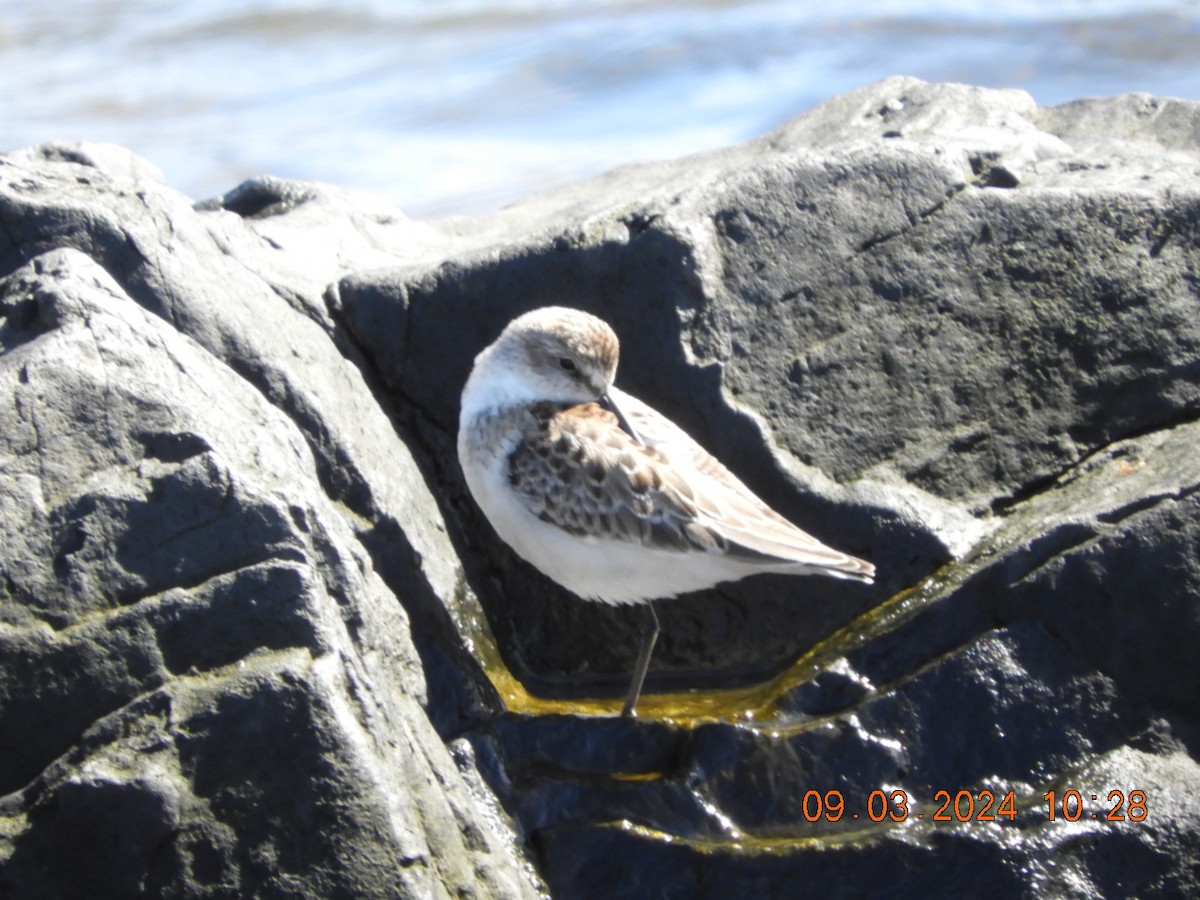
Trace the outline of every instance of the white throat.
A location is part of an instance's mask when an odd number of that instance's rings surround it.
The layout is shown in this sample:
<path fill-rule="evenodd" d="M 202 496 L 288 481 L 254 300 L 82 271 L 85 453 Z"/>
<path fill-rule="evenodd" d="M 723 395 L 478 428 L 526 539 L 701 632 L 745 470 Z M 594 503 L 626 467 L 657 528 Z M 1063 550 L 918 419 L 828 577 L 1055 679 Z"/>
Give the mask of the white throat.
<path fill-rule="evenodd" d="M 506 365 L 505 357 L 496 353 L 496 347 L 489 347 L 478 355 L 461 397 L 461 416 L 463 421 L 476 416 L 516 406 L 527 405 L 547 398 L 539 395 L 537 379 L 511 365 Z"/>

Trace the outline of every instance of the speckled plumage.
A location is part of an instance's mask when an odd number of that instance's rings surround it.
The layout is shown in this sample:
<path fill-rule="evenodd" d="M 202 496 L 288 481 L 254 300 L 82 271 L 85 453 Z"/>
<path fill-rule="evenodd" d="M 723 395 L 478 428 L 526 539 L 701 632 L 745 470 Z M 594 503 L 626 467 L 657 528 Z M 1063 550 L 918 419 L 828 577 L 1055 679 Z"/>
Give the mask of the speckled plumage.
<path fill-rule="evenodd" d="M 870 582 L 875 571 L 871 564 L 826 546 L 770 509 L 720 463 L 665 417 L 614 387 L 618 349 L 616 336 L 603 321 L 579 311 L 551 306 L 519 317 L 478 358 L 463 394 L 458 453 L 471 492 L 501 537 L 542 572 L 582 597 L 613 603 L 645 602 L 703 588 L 759 572 L 814 574 Z"/>

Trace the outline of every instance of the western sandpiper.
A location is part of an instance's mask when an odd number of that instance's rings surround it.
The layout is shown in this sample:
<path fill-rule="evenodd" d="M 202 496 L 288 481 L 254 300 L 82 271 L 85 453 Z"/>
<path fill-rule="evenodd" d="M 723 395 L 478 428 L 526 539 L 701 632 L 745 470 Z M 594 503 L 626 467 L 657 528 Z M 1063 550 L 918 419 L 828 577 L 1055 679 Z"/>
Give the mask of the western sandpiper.
<path fill-rule="evenodd" d="M 612 604 L 648 604 L 652 623 L 645 634 L 622 714 L 633 715 L 659 629 L 652 602 L 758 573 L 819 574 L 871 584 L 875 569 L 870 563 L 826 546 L 779 515 L 669 419 L 613 385 L 618 362 L 618 339 L 606 322 L 579 310 L 550 306 L 519 316 L 477 357 L 461 397 L 458 454 L 470 492 L 502 539 L 544 574 L 582 598 Z"/>

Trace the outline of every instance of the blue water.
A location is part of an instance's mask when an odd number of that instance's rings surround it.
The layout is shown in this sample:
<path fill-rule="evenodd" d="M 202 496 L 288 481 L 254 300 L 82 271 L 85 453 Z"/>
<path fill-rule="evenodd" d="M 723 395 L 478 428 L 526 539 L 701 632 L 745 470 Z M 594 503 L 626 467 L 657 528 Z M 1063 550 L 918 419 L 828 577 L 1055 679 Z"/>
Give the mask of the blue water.
<path fill-rule="evenodd" d="M 895 74 L 1027 90 L 1042 104 L 1136 90 L 1200 100 L 1200 0 L 1124 0 L 1012 2 L 861 0 L 853 4 L 719 0 L 450 0 L 355 0 L 66 0 L 58 4 L 0 0 L 0 149 L 56 138 L 111 141 L 130 147 L 161 167 L 170 183 L 197 199 L 223 192 L 255 173 L 314 179 L 377 193 L 415 217 L 493 209 L 525 194 L 640 159 L 671 157 L 746 140 L 838 93 Z"/>

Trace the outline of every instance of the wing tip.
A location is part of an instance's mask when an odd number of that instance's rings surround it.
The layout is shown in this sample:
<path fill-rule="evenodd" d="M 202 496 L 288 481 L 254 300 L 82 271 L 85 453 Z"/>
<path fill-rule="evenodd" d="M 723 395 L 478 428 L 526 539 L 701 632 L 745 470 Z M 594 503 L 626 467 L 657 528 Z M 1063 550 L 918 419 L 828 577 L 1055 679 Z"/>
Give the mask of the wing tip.
<path fill-rule="evenodd" d="M 848 580 L 854 580 L 866 584 L 874 584 L 876 570 L 874 565 L 864 560 L 847 555 L 844 560 L 828 567 L 823 570 L 824 574 Z"/>

